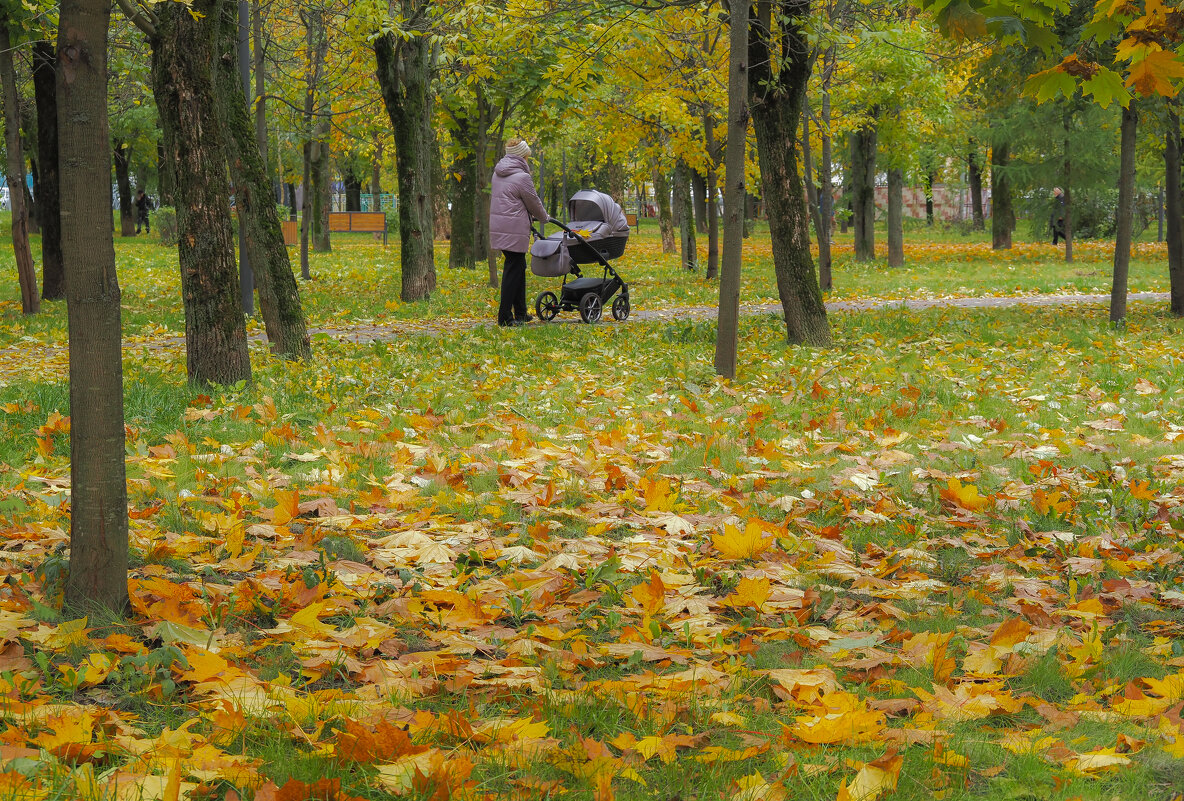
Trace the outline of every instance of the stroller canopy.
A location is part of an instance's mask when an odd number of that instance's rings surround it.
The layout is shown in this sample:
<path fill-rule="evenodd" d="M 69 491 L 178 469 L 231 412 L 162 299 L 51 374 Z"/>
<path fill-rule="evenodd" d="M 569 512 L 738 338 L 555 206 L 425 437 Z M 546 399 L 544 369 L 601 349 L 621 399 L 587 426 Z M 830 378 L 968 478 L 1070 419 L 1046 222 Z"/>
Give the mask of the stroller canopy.
<path fill-rule="evenodd" d="M 570 220 L 585 222 L 602 222 L 607 224 L 608 229 L 597 238 L 609 236 L 629 236 L 630 229 L 625 215 L 621 207 L 607 194 L 594 190 L 580 190 L 570 198 L 568 206 Z"/>

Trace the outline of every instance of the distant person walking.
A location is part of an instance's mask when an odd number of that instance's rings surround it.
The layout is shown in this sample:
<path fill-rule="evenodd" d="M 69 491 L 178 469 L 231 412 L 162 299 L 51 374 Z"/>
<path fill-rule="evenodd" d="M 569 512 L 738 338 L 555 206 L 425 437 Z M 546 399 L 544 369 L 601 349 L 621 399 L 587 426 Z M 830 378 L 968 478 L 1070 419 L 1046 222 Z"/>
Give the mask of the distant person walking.
<path fill-rule="evenodd" d="M 142 225 L 146 234 L 150 234 L 150 212 L 153 207 L 152 201 L 146 194 L 143 189 L 139 189 L 134 203 L 136 210 L 136 228 L 135 233 L 139 235 Z"/>
<path fill-rule="evenodd" d="M 1053 188 L 1054 203 L 1054 207 L 1050 217 L 1050 226 L 1053 239 L 1052 243 L 1055 247 L 1059 240 L 1067 240 L 1065 229 L 1065 197 L 1063 191 L 1060 187 Z"/>
<path fill-rule="evenodd" d="M 532 154 L 529 145 L 520 138 L 512 138 L 506 144 L 504 157 L 497 163 L 492 180 L 489 227 L 491 248 L 502 251 L 504 259 L 497 323 L 502 326 L 522 325 L 534 318 L 527 312 L 525 275 L 526 267 L 526 253 L 529 249 L 532 220 L 546 221 L 547 213 L 534 187 L 527 158 Z"/>

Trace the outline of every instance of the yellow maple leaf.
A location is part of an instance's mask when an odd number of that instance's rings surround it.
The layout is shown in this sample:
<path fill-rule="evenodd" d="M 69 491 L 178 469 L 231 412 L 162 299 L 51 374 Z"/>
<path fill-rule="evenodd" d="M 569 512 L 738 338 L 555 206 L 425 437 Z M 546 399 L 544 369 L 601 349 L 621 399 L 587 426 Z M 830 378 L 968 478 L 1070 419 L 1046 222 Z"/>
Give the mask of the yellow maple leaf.
<path fill-rule="evenodd" d="M 735 592 L 724 600 L 727 605 L 735 607 L 749 607 L 759 610 L 771 595 L 771 582 L 766 578 L 756 579 L 745 577 L 740 579 Z"/>
<path fill-rule="evenodd" d="M 729 524 L 725 526 L 723 533 L 712 536 L 712 544 L 715 548 L 724 558 L 736 560 L 753 558 L 761 554 L 773 544 L 773 538 L 765 536 L 765 522 L 758 519 L 750 519 L 743 530 Z"/>
<path fill-rule="evenodd" d="M 989 497 L 980 496 L 977 486 L 973 484 L 962 484 L 958 478 L 950 478 L 946 489 L 939 490 L 939 495 L 954 505 L 970 511 L 977 511 L 987 506 L 990 501 Z"/>

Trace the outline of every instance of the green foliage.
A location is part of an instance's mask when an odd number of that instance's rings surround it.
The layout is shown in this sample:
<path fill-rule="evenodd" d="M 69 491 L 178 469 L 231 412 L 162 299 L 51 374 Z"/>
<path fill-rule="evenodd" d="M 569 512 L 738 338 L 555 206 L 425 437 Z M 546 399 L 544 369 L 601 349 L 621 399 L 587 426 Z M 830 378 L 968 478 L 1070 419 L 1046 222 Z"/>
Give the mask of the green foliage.
<path fill-rule="evenodd" d="M 157 231 L 162 245 L 172 247 L 178 245 L 178 228 L 175 208 L 162 206 L 150 213 L 152 224 Z"/>

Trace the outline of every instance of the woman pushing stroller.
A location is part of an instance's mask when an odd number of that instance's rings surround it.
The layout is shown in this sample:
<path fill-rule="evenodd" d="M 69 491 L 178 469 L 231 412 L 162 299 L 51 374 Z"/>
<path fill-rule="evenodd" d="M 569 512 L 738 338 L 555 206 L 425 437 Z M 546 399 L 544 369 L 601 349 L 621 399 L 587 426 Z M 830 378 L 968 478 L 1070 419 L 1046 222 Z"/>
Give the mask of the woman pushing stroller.
<path fill-rule="evenodd" d="M 535 189 L 527 160 L 532 152 L 529 145 L 520 138 L 513 138 L 506 144 L 504 157 L 497 163 L 492 180 L 489 227 L 491 248 L 501 250 L 504 255 L 500 299 L 497 321 L 500 326 L 521 326 L 534 318 L 527 312 L 525 275 L 527 266 L 526 254 L 529 249 L 532 220 L 544 222 L 549 218 Z"/>

